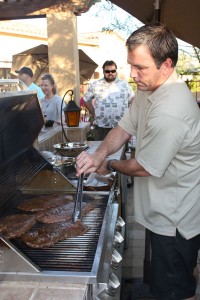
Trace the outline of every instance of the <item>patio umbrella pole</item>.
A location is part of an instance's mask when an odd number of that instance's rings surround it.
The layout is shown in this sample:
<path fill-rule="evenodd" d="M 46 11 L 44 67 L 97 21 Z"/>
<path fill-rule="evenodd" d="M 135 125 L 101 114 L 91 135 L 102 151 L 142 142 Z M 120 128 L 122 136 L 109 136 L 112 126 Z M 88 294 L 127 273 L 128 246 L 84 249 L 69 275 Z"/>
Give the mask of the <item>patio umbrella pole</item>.
<path fill-rule="evenodd" d="M 154 10 L 154 21 L 156 22 L 160 22 L 160 1 L 162 0 L 155 0 L 154 7 L 155 7 Z"/>

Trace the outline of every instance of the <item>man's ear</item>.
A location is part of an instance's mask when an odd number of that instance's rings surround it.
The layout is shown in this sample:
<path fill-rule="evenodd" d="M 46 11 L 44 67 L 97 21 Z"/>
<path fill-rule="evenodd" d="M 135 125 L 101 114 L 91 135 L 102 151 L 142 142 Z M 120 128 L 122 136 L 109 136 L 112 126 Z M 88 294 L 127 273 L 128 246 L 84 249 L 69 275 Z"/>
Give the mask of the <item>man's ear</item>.
<path fill-rule="evenodd" d="M 172 60 L 169 58 L 167 58 L 163 64 L 166 68 L 171 68 L 172 66 Z"/>
<path fill-rule="evenodd" d="M 172 60 L 169 58 L 168 58 L 163 62 L 162 67 L 164 76 L 165 75 L 166 75 L 168 71 L 172 68 L 173 68 L 172 65 Z"/>

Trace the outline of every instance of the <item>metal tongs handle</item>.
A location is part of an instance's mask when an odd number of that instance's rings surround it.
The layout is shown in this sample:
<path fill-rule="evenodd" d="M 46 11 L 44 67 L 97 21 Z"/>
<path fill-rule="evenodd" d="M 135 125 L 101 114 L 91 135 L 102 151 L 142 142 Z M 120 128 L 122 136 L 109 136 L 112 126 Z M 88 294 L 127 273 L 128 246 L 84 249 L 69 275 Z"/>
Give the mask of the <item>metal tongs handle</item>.
<path fill-rule="evenodd" d="M 72 222 L 75 223 L 79 218 L 81 221 L 82 215 L 82 202 L 83 190 L 84 174 L 83 172 L 78 178 L 77 188 L 76 193 L 76 198 L 75 202 L 74 209 L 72 217 Z"/>

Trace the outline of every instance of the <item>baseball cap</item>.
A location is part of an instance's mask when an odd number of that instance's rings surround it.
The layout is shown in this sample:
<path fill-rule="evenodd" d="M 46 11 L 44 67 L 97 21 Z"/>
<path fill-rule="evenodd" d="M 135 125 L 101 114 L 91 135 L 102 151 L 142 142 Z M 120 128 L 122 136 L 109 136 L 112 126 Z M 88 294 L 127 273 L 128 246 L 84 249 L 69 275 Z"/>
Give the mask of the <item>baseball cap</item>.
<path fill-rule="evenodd" d="M 33 77 L 33 73 L 31 69 L 28 67 L 23 67 L 19 70 L 15 70 L 16 73 L 21 75 L 22 74 L 27 74 L 31 77 Z"/>

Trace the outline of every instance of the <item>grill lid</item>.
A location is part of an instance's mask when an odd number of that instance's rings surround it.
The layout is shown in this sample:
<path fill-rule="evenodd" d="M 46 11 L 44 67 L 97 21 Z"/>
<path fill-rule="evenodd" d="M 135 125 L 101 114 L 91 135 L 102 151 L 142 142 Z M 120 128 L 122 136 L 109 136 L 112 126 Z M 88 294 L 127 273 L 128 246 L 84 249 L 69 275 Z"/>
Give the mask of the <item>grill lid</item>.
<path fill-rule="evenodd" d="M 40 105 L 37 97 L 37 93 L 32 91 L 21 91 L 17 92 L 12 92 L 0 93 L 0 165 L 1 165 L 14 158 L 28 149 L 33 143 L 42 128 L 44 121 Z"/>

